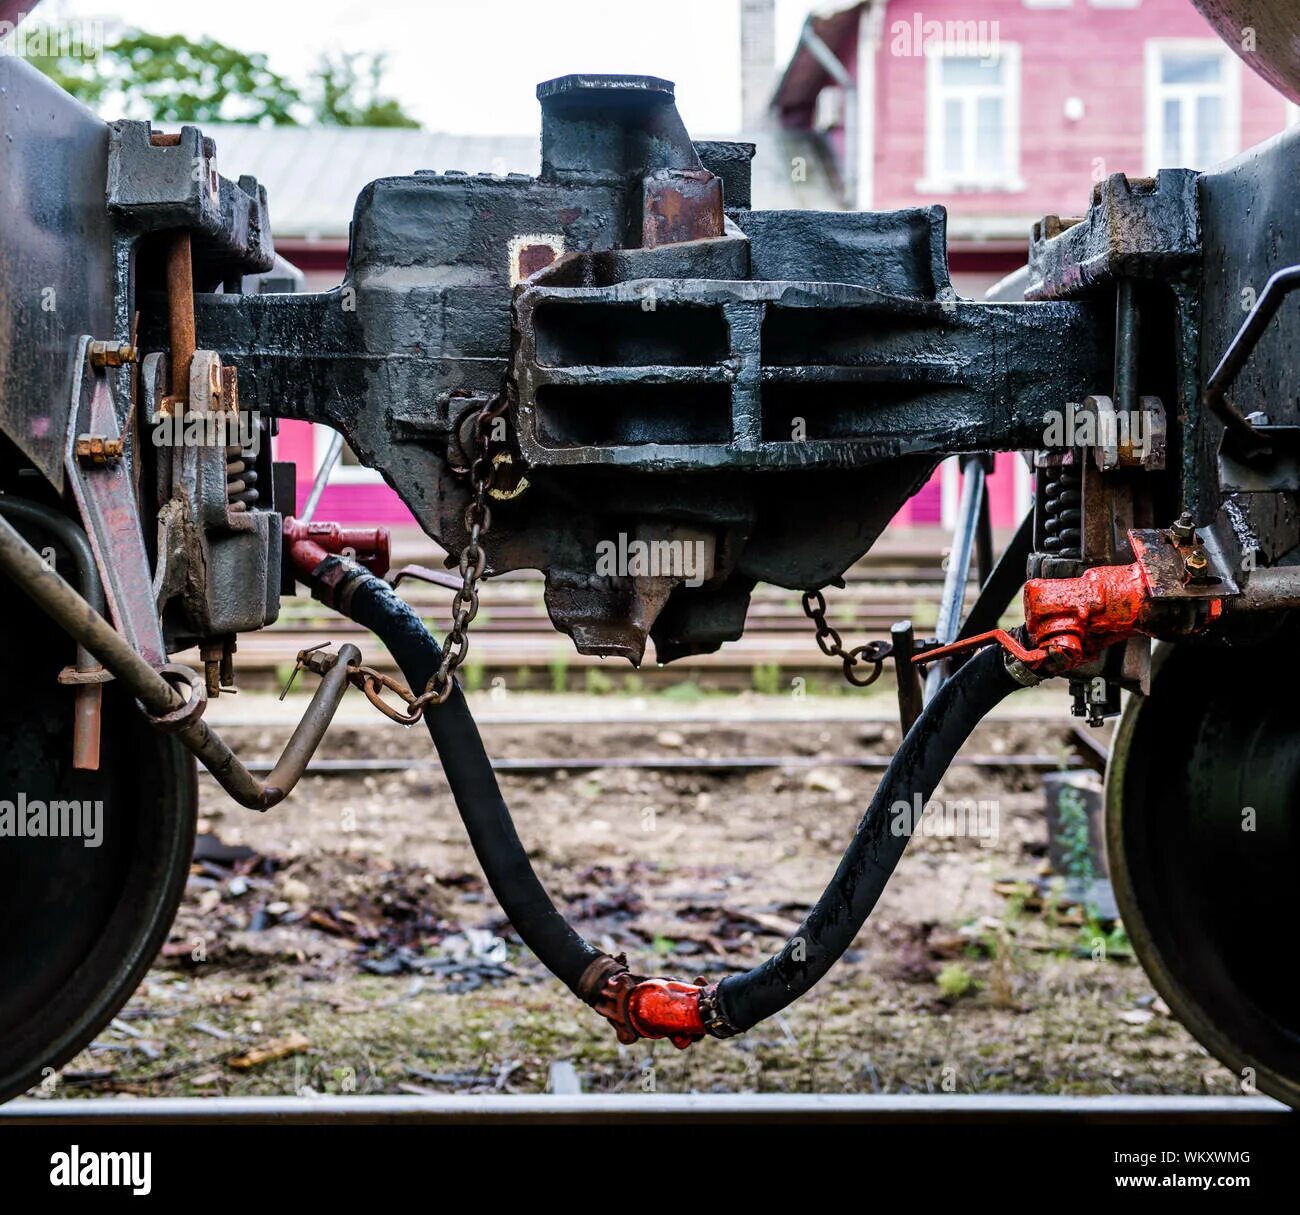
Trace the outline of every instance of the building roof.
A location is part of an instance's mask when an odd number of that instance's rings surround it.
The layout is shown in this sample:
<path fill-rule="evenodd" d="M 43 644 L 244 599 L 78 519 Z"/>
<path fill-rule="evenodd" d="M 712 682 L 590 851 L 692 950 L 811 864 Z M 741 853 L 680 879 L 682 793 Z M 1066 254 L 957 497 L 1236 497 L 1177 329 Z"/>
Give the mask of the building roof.
<path fill-rule="evenodd" d="M 540 168 L 539 136 L 467 136 L 411 129 L 325 127 L 264 127 L 245 124 L 205 124 L 202 130 L 216 141 L 219 168 L 228 178 L 250 173 L 267 188 L 273 231 L 281 238 L 330 241 L 346 238 L 356 198 L 365 185 L 378 178 L 411 174 L 418 170 L 537 174 Z M 819 135 L 802 131 L 768 131 L 737 137 L 759 145 L 753 164 L 753 204 L 756 209 L 839 209 L 838 186 L 833 160 Z M 804 161 L 802 173 L 795 171 L 795 158 Z"/>
<path fill-rule="evenodd" d="M 821 88 L 833 82 L 826 68 L 811 52 L 801 38 L 776 87 L 773 102 L 779 112 L 811 108 Z M 806 22 L 821 41 L 834 50 L 851 36 L 855 36 L 861 10 L 869 6 L 872 0 L 852 0 L 848 2 L 825 4 L 811 12 Z"/>

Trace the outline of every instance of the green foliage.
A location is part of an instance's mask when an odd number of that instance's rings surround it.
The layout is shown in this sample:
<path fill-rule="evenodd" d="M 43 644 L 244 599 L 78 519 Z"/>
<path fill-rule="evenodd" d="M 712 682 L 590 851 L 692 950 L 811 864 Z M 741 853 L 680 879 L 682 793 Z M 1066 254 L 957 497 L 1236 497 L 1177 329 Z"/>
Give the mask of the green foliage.
<path fill-rule="evenodd" d="M 603 671 L 594 667 L 588 667 L 585 673 L 584 681 L 586 693 L 593 695 L 606 695 L 613 691 L 615 686 L 613 679 Z"/>
<path fill-rule="evenodd" d="M 381 96 L 380 86 L 385 59 L 383 55 L 366 56 L 359 53 L 342 53 L 336 56 L 323 55 L 313 74 L 313 102 L 316 120 L 324 125 L 399 128 L 416 128 L 420 124 L 404 112 L 396 100 Z"/>
<path fill-rule="evenodd" d="M 781 668 L 778 663 L 754 664 L 751 673 L 752 684 L 756 692 L 766 695 L 777 695 L 782 691 L 781 684 Z"/>
<path fill-rule="evenodd" d="M 483 663 L 470 661 L 464 664 L 460 670 L 460 677 L 463 688 L 466 692 L 476 692 L 483 687 L 485 676 L 485 668 Z"/>
<path fill-rule="evenodd" d="M 974 980 L 969 972 L 961 963 L 951 962 L 942 967 L 936 980 L 943 998 L 950 1000 L 956 1000 L 972 992 L 974 988 Z"/>
<path fill-rule="evenodd" d="M 301 121 L 348 127 L 419 127 L 396 100 L 381 95 L 384 56 L 353 54 L 321 57 L 305 91 L 270 68 L 266 54 L 244 52 L 212 38 L 192 40 L 180 34 L 161 35 L 131 28 L 92 55 L 58 37 L 57 27 L 27 32 L 25 53 L 29 62 L 86 105 L 124 107 L 129 113 L 167 124 L 228 122 L 293 126 Z"/>
<path fill-rule="evenodd" d="M 698 701 L 703 697 L 703 692 L 695 681 L 685 681 L 670 686 L 664 689 L 661 694 L 663 699 L 674 702 L 691 703 Z"/>
<path fill-rule="evenodd" d="M 100 55 L 90 60 L 66 54 L 51 44 L 52 55 L 30 61 L 72 94 L 91 106 L 120 95 L 132 109 L 162 123 L 193 123 L 230 122 L 294 124 L 294 108 L 303 104 L 299 90 L 269 68 L 265 54 L 243 52 L 209 37 L 194 42 L 181 35 L 157 35 L 133 28 L 105 44 Z"/>
<path fill-rule="evenodd" d="M 1096 874 L 1092 859 L 1089 818 L 1084 797 L 1081 791 L 1067 784 L 1059 790 L 1057 808 L 1059 823 L 1058 838 L 1062 846 L 1066 875 L 1082 884 L 1085 889 L 1095 880 Z"/>
<path fill-rule="evenodd" d="M 568 658 L 564 652 L 557 652 L 549 661 L 548 666 L 550 673 L 552 692 L 561 693 L 567 691 Z"/>

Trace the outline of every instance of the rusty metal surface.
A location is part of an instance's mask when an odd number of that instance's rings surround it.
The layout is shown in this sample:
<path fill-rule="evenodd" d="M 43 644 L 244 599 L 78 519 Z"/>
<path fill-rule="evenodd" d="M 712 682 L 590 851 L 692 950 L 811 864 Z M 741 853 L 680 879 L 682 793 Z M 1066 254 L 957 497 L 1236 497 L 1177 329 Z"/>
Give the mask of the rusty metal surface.
<path fill-rule="evenodd" d="M 186 401 L 189 396 L 189 375 L 196 344 L 193 296 L 194 291 L 190 232 L 181 230 L 170 240 L 167 253 L 167 300 L 169 331 L 169 358 L 171 377 L 171 396 L 177 401 Z"/>
<path fill-rule="evenodd" d="M 1030 245 L 1026 299 L 1073 299 L 1122 278 L 1159 278 L 1165 280 L 1193 275 L 1200 263 L 1197 193 L 1198 176 L 1192 169 L 1161 168 L 1155 178 L 1139 179 L 1117 172 L 1096 185 L 1087 215 L 1074 221 L 1051 215 L 1035 225 Z"/>
<path fill-rule="evenodd" d="M 65 470 L 92 545 L 113 619 L 138 654 L 155 667 L 166 662 L 166 649 L 152 591 L 152 573 L 144 538 L 144 530 L 128 460 L 123 455 L 98 461 L 80 459 L 76 450 L 83 439 L 100 440 L 102 445 L 120 447 L 123 439 L 106 369 L 94 367 L 89 355 L 91 339 L 84 336 L 78 346 L 77 371 L 65 444 Z"/>

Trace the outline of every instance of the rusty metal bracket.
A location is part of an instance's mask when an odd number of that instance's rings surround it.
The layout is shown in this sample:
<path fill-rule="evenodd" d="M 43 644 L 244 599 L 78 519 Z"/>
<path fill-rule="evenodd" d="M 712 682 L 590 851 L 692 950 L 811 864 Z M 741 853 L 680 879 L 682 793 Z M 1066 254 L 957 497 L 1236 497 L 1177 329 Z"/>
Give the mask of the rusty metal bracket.
<path fill-rule="evenodd" d="M 88 534 L 113 620 L 134 649 L 156 669 L 166 663 L 167 653 L 154 600 L 152 575 L 144 542 L 144 533 L 128 459 L 84 460 L 77 455 L 81 438 L 93 436 L 101 441 L 104 450 L 122 450 L 126 439 L 115 405 L 106 367 L 92 356 L 96 341 L 87 334 L 78 340 L 74 366 L 71 409 L 65 447 L 65 470 Z"/>

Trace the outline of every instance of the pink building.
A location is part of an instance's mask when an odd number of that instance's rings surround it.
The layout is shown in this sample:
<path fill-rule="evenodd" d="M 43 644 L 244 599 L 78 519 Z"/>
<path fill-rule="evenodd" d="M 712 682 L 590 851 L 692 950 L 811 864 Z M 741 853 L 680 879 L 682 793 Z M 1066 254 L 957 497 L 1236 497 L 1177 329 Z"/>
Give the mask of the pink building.
<path fill-rule="evenodd" d="M 1187 0 L 863 0 L 820 9 L 806 22 L 800 42 L 777 87 L 774 108 L 782 127 L 822 133 L 838 162 L 846 206 L 869 211 L 941 203 L 948 208 L 950 268 L 958 292 L 977 299 L 998 278 L 1024 264 L 1030 225 L 1045 214 L 1082 215 L 1094 183 L 1115 172 L 1144 177 L 1160 166 L 1205 168 L 1279 131 L 1297 117 L 1292 106 L 1241 62 Z M 1002 454 L 989 488 L 995 524 L 1012 525 L 1027 510 L 1029 486 L 1018 457 Z M 956 503 L 957 475 L 951 461 L 904 510 L 899 522 L 938 522 Z M 1249 55 L 1251 33 L 1243 30 L 1243 52 Z"/>

